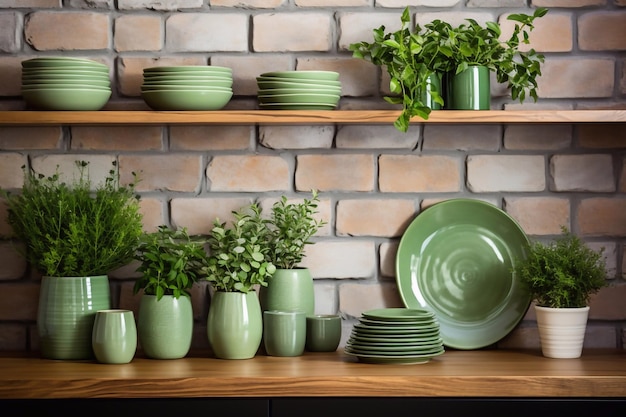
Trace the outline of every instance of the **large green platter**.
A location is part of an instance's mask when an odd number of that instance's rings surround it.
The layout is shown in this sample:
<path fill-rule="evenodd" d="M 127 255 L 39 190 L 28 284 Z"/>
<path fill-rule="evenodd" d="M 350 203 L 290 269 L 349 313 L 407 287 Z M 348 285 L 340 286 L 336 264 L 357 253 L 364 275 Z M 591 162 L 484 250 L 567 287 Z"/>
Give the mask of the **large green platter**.
<path fill-rule="evenodd" d="M 458 349 L 477 349 L 491 345 L 504 337 L 517 325 L 528 309 L 531 299 L 529 294 L 520 284 L 512 270 L 517 260 L 525 258 L 529 244 L 528 238 L 517 222 L 502 210 L 485 202 L 467 199 L 452 199 L 434 205 L 418 215 L 408 227 L 400 241 L 396 259 L 396 281 L 405 306 L 409 308 L 425 308 L 434 312 L 439 322 L 441 335 L 446 346 Z"/>

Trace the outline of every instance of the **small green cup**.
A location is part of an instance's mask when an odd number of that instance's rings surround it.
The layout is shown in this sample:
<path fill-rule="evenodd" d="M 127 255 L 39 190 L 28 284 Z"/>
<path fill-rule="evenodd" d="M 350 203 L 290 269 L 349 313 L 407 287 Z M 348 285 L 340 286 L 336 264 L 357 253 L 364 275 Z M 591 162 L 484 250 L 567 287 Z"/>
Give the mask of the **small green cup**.
<path fill-rule="evenodd" d="M 123 364 L 131 362 L 136 352 L 137 344 L 137 331 L 133 312 L 129 310 L 113 309 L 97 311 L 92 332 L 92 345 L 95 356 L 98 362 L 110 364 Z"/>
<path fill-rule="evenodd" d="M 302 311 L 289 311 L 269 310 L 263 312 L 263 336 L 266 353 L 271 356 L 281 356 L 288 357 L 299 356 L 303 354 L 306 340 L 306 314 Z"/>
<path fill-rule="evenodd" d="M 305 347 L 307 351 L 314 352 L 333 352 L 337 349 L 341 339 L 342 331 L 342 324 L 340 315 L 314 315 L 306 317 L 306 322 L 307 334 Z"/>

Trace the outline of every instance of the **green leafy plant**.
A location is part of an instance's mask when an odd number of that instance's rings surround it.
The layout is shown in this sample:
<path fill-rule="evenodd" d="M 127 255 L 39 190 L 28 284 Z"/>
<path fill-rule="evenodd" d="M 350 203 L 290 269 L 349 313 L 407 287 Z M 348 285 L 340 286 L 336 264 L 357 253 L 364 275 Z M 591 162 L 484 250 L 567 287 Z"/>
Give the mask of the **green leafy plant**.
<path fill-rule="evenodd" d="M 49 177 L 25 169 L 24 184 L 20 193 L 10 193 L 3 190 L 2 195 L 6 198 L 8 209 L 8 220 L 17 238 L 25 244 L 24 257 L 41 273 L 48 276 L 65 277 L 103 275 L 132 261 L 142 231 L 142 217 L 139 211 L 139 197 L 135 193 L 134 188 L 138 180 L 136 176 L 132 184 L 125 186 L 119 185 L 119 173 L 115 163 L 103 183 L 93 188 L 88 172 L 88 162 L 77 161 L 76 165 L 80 175 L 72 185 L 62 181 L 58 171 Z"/>
<path fill-rule="evenodd" d="M 200 278 L 204 267 L 208 264 L 208 255 L 204 248 L 205 240 L 190 237 L 186 228 L 174 230 L 166 226 L 160 226 L 156 232 L 145 234 L 142 238 L 135 257 L 141 263 L 137 271 L 143 274 L 135 283 L 134 288 L 135 295 L 143 288 L 144 294 L 157 296 L 157 302 L 165 295 L 172 295 L 176 298 L 182 296 L 190 296 L 190 289 Z"/>
<path fill-rule="evenodd" d="M 516 263 L 514 270 L 521 283 L 527 287 L 532 297 L 539 306 L 557 308 L 572 308 L 585 307 L 588 303 L 590 296 L 606 285 L 605 274 L 605 263 L 602 256 L 604 249 L 598 252 L 591 249 L 578 237 L 563 227 L 563 234 L 550 244 L 535 242 L 531 244 L 528 256 Z"/>
<path fill-rule="evenodd" d="M 206 278 L 217 291 L 248 293 L 258 285 L 267 286 L 267 282 L 275 272 L 276 268 L 269 258 L 269 231 L 261 214 L 261 208 L 256 203 L 233 212 L 234 219 L 230 227 L 216 219 L 208 238 L 210 253 L 208 264 L 204 269 Z"/>
<path fill-rule="evenodd" d="M 304 250 L 306 245 L 312 244 L 311 238 L 326 222 L 315 218 L 319 201 L 318 191 L 313 190 L 311 199 L 305 199 L 300 203 L 289 203 L 285 195 L 272 206 L 271 215 L 266 223 L 269 230 L 269 257 L 275 266 L 282 269 L 292 269 L 298 266 L 304 256 Z"/>

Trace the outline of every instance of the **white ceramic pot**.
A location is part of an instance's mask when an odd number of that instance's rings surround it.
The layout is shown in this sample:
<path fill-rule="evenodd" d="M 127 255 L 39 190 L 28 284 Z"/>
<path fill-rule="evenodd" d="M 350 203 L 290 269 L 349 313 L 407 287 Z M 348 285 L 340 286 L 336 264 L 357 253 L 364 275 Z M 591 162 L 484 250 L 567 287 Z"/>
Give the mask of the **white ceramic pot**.
<path fill-rule="evenodd" d="M 554 358 L 577 358 L 581 356 L 588 317 L 589 307 L 575 308 L 551 308 L 535 306 L 538 327 L 541 343 L 542 352 L 545 357 Z"/>

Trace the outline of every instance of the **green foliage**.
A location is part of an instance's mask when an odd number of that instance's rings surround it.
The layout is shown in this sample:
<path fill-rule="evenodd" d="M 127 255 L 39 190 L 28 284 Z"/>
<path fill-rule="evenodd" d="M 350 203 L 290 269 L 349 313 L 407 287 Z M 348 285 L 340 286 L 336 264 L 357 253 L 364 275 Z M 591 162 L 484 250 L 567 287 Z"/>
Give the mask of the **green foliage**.
<path fill-rule="evenodd" d="M 390 76 L 390 91 L 396 95 L 385 97 L 385 101 L 395 104 L 403 104 L 402 112 L 394 124 L 397 129 L 404 132 L 408 130 L 410 119 L 415 115 L 427 120 L 431 110 L 424 102 L 424 95 L 428 90 L 436 102 L 443 105 L 443 100 L 437 92 L 429 91 L 428 78 L 435 73 L 442 75 L 451 72 L 460 73 L 471 65 L 483 65 L 495 72 L 498 82 L 507 84 L 513 99 L 523 102 L 527 94 L 536 99 L 536 77 L 541 76 L 540 65 L 545 58 L 531 49 L 527 52 L 521 52 L 519 48 L 520 42 L 527 44 L 534 19 L 544 16 L 548 10 L 544 8 L 537 8 L 533 15 L 511 14 L 507 19 L 517 22 L 509 39 L 504 41 L 500 41 L 501 29 L 498 23 L 488 21 L 483 28 L 475 20 L 467 19 L 467 23 L 454 27 L 440 20 L 436 20 L 424 26 L 415 25 L 414 30 L 410 30 L 410 12 L 407 6 L 401 16 L 402 28 L 396 32 L 385 33 L 385 26 L 373 30 L 374 41 L 354 43 L 349 46 L 354 57 L 366 60 L 386 68 Z"/>
<path fill-rule="evenodd" d="M 230 292 L 241 292 L 246 293 L 254 289 L 255 285 L 267 286 L 267 280 L 271 278 L 276 269 L 269 257 L 269 230 L 261 216 L 258 204 L 252 204 L 232 213 L 235 218 L 230 227 L 216 219 L 213 227 L 208 238 L 210 253 L 208 264 L 204 269 L 207 279 L 211 283 L 215 290 Z"/>
<path fill-rule="evenodd" d="M 602 257 L 604 249 L 599 252 L 594 251 L 587 247 L 583 241 L 563 227 L 563 235 L 550 244 L 545 244 L 538 242 L 531 244 L 530 251 L 526 259 L 519 260 L 515 266 L 515 271 L 521 283 L 527 287 L 532 297 L 540 306 L 556 308 L 570 308 L 585 307 L 588 303 L 590 295 L 606 285 L 605 274 L 605 263 Z"/>
<path fill-rule="evenodd" d="M 119 186 L 119 174 L 115 162 L 104 183 L 97 186 L 94 192 L 88 173 L 88 163 L 78 160 L 76 164 L 80 174 L 79 179 L 70 185 L 62 181 L 58 171 L 49 177 L 25 169 L 24 185 L 19 195 L 1 191 L 8 204 L 8 221 L 18 239 L 24 242 L 26 247 L 24 255 L 31 264 L 44 275 L 62 277 L 103 275 L 130 262 L 142 233 L 142 217 L 139 211 L 139 203 L 134 191 L 137 179 L 127 187 Z"/>
<path fill-rule="evenodd" d="M 137 270 L 143 274 L 135 283 L 134 288 L 135 295 L 143 288 L 145 294 L 155 295 L 159 301 L 164 295 L 172 295 L 176 298 L 182 296 L 190 296 L 189 290 L 200 277 L 202 270 L 208 263 L 208 255 L 204 248 L 205 240 L 193 239 L 188 235 L 187 229 L 173 230 L 165 226 L 160 226 L 157 232 L 146 234 L 142 238 L 135 257 L 141 264 Z"/>
<path fill-rule="evenodd" d="M 284 269 L 292 269 L 298 266 L 304 256 L 305 246 L 313 242 L 309 239 L 326 223 L 313 217 L 317 212 L 319 199 L 317 191 L 313 190 L 311 199 L 304 199 L 302 203 L 295 204 L 287 202 L 285 195 L 273 205 L 270 219 L 266 222 L 269 229 L 269 257 L 276 267 Z"/>

